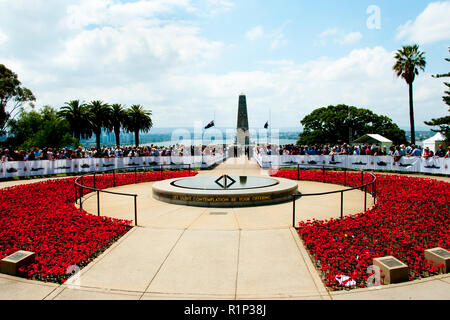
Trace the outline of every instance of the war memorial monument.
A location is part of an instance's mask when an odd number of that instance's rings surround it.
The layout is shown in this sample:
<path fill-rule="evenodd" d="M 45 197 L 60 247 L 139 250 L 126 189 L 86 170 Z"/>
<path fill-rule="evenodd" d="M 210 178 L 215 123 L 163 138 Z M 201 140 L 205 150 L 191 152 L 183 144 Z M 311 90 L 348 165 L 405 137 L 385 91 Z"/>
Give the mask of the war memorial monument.
<path fill-rule="evenodd" d="M 276 204 L 286 202 L 291 200 L 293 195 L 298 191 L 298 184 L 291 180 L 281 178 L 246 176 L 232 176 L 224 173 L 220 176 L 203 176 L 165 180 L 154 184 L 152 188 L 153 197 L 158 200 L 173 204 L 203 207 L 246 207 Z M 242 93 L 239 98 L 237 123 L 236 134 L 236 147 L 240 149 L 244 148 L 249 151 L 250 147 L 249 130 L 246 96 Z"/>

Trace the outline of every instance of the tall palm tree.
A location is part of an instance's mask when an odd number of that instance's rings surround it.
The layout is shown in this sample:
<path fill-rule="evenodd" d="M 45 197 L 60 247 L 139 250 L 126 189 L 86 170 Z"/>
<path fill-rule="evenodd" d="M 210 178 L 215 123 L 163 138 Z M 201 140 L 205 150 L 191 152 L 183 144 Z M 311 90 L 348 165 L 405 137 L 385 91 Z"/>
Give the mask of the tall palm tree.
<path fill-rule="evenodd" d="M 89 103 L 87 107 L 88 107 L 88 117 L 89 125 L 92 131 L 96 136 L 96 145 L 98 152 L 101 148 L 100 139 L 102 127 L 108 130 L 112 129 L 110 116 L 111 112 L 111 109 L 109 105 L 101 101 L 97 100 Z"/>
<path fill-rule="evenodd" d="M 145 110 L 139 105 L 132 105 L 127 111 L 127 116 L 128 114 L 127 120 L 125 126 L 127 132 L 134 132 L 135 136 L 135 143 L 137 148 L 139 145 L 139 131 L 148 132 L 153 125 L 151 118 L 152 112 Z"/>
<path fill-rule="evenodd" d="M 87 116 L 87 109 L 86 105 L 82 103 L 78 100 L 71 100 L 73 101 L 65 102 L 64 107 L 63 105 L 58 113 L 58 115 L 62 118 L 66 119 L 70 125 L 73 137 L 79 140 L 82 138 L 85 139 L 91 137 L 92 133 L 89 126 Z"/>
<path fill-rule="evenodd" d="M 114 132 L 115 136 L 116 142 L 117 147 L 120 147 L 120 132 L 122 127 L 124 127 L 127 117 L 127 113 L 125 109 L 123 108 L 121 104 L 115 104 L 111 105 L 111 114 L 110 116 L 112 128 Z"/>
<path fill-rule="evenodd" d="M 398 50 L 395 56 L 396 64 L 392 67 L 398 77 L 402 77 L 406 82 L 409 86 L 409 106 L 410 116 L 411 138 L 411 144 L 415 144 L 415 130 L 414 121 L 413 98 L 413 83 L 420 70 L 424 71 L 426 66 L 426 61 L 424 56 L 424 52 L 419 51 L 419 46 L 416 44 L 412 46 L 403 46 L 401 50 Z"/>

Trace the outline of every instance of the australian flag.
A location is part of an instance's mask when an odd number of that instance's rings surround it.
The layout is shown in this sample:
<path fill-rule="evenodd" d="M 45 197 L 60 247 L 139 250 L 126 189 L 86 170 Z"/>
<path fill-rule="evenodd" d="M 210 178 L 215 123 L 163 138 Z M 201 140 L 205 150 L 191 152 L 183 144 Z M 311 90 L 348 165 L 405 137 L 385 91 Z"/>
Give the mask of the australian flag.
<path fill-rule="evenodd" d="M 214 120 L 210 122 L 205 128 L 205 130 L 215 126 L 214 121 Z"/>
<path fill-rule="evenodd" d="M 269 125 L 269 124 L 267 121 L 265 125 L 264 124 L 264 129 L 268 129 Z"/>

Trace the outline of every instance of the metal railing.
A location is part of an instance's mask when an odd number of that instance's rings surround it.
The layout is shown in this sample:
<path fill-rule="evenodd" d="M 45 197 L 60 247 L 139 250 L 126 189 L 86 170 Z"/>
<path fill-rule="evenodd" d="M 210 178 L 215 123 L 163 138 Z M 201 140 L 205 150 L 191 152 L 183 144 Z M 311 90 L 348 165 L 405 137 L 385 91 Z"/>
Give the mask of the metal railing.
<path fill-rule="evenodd" d="M 116 187 L 116 173 L 123 171 L 130 172 L 128 171 L 134 172 L 134 183 L 137 184 L 138 180 L 137 176 L 138 170 L 142 170 L 139 172 L 154 172 L 161 171 L 160 180 L 153 180 L 158 181 L 164 180 L 164 168 L 168 166 L 170 170 L 176 169 L 181 170 L 181 166 L 188 166 L 189 177 L 191 174 L 191 164 L 179 164 L 175 167 L 171 164 L 167 165 L 159 165 L 158 168 L 160 170 L 156 170 L 155 166 L 139 166 L 128 168 L 114 169 L 97 172 L 89 172 L 82 175 L 76 178 L 74 182 L 75 194 L 75 204 L 79 199 L 79 204 L 81 209 L 83 209 L 83 203 L 82 199 L 84 195 L 83 191 L 84 189 L 96 192 L 97 196 L 97 215 L 100 216 L 100 193 L 112 194 L 115 195 L 133 197 L 134 199 L 134 218 L 135 226 L 139 225 L 137 221 L 138 216 L 137 209 L 137 194 L 132 194 L 109 191 L 101 189 L 96 188 L 97 182 L 97 176 L 107 174 L 112 172 L 113 176 L 113 187 Z M 90 187 L 83 184 L 83 178 L 88 176 L 93 176 L 93 187 Z"/>
<path fill-rule="evenodd" d="M 359 186 L 353 187 L 346 189 L 326 192 L 305 194 L 300 192 L 292 195 L 293 208 L 292 223 L 293 228 L 298 229 L 296 226 L 296 206 L 295 201 L 303 197 L 316 196 L 320 196 L 340 193 L 340 218 L 342 219 L 344 216 L 343 212 L 344 210 L 344 193 L 347 192 L 359 189 L 364 191 L 364 212 L 367 211 L 367 201 L 368 187 L 372 184 L 372 195 L 375 206 L 377 202 L 377 193 L 376 176 L 370 172 L 367 172 L 363 170 L 351 170 L 354 172 L 361 172 L 361 183 Z M 346 168 L 341 168 L 333 166 L 317 165 L 304 165 L 296 164 L 297 172 L 297 180 L 300 181 L 300 169 L 311 170 L 317 171 L 316 168 L 322 169 L 322 183 L 326 183 L 326 169 L 339 169 L 344 172 L 344 180 L 343 185 L 347 187 L 347 171 L 350 171 Z M 364 184 L 364 174 L 369 174 L 373 179 L 369 182 Z M 281 165 L 277 168 L 293 168 L 293 166 L 285 165 Z"/>

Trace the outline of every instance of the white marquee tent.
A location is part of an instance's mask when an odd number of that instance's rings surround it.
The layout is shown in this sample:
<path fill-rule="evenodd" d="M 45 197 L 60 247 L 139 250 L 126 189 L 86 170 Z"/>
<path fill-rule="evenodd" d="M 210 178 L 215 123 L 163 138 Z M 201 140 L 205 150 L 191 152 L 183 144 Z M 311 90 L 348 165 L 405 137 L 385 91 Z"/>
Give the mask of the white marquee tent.
<path fill-rule="evenodd" d="M 354 143 L 351 144 L 357 144 L 364 143 L 375 144 L 380 146 L 383 148 L 389 149 L 393 142 L 390 140 L 378 134 L 367 134 L 363 136 L 352 142 Z"/>
<path fill-rule="evenodd" d="M 424 148 L 427 147 L 435 153 L 439 146 L 441 144 L 445 141 L 446 137 L 442 134 L 441 133 L 437 133 L 436 135 L 428 139 L 423 141 L 423 146 Z"/>

